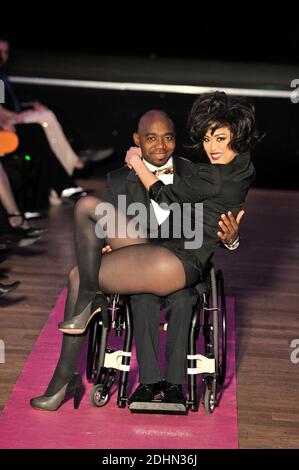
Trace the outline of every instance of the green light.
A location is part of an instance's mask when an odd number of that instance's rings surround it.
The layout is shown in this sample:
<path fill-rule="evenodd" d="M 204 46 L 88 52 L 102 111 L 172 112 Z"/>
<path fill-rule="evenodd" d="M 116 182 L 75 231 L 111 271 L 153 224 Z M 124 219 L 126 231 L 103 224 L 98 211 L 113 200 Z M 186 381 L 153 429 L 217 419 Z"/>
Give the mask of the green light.
<path fill-rule="evenodd" d="M 30 161 L 31 159 L 32 158 L 28 155 L 25 155 L 25 160 Z"/>

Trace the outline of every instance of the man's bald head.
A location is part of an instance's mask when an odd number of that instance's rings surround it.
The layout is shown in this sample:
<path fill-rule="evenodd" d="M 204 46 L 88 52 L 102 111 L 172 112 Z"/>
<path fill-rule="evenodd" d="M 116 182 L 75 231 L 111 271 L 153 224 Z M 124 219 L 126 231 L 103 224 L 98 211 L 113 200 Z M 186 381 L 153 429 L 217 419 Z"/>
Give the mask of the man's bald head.
<path fill-rule="evenodd" d="M 162 121 L 167 121 L 170 126 L 172 127 L 174 133 L 174 124 L 172 120 L 167 113 L 161 110 L 152 109 L 154 110 L 150 110 L 143 114 L 139 120 L 138 125 L 138 133 L 142 133 L 146 131 L 147 128 L 155 122 Z"/>

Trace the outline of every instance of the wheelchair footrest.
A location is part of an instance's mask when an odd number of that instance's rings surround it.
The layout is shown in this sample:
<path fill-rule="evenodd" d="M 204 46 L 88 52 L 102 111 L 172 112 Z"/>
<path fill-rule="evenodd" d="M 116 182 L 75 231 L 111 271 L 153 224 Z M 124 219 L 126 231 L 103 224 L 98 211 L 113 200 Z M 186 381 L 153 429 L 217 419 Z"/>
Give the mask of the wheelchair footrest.
<path fill-rule="evenodd" d="M 126 365 L 122 364 L 123 357 L 131 357 L 131 352 L 126 352 L 119 350 L 117 351 L 106 351 L 104 361 L 104 367 L 109 368 L 107 369 L 112 368 L 114 369 L 128 372 L 130 369 L 130 365 Z"/>
<path fill-rule="evenodd" d="M 129 406 L 129 410 L 133 413 L 144 413 L 167 414 L 173 414 L 188 415 L 188 408 L 184 404 L 178 403 L 168 403 L 156 400 L 149 402 L 132 402 Z"/>
<path fill-rule="evenodd" d="M 209 358 L 200 354 L 195 354 L 197 355 L 187 355 L 187 359 L 190 360 L 195 360 L 196 362 L 196 367 L 192 367 L 192 368 L 188 367 L 187 372 L 188 374 L 192 375 L 206 373 L 211 373 L 211 374 L 215 373 L 215 358 Z"/>

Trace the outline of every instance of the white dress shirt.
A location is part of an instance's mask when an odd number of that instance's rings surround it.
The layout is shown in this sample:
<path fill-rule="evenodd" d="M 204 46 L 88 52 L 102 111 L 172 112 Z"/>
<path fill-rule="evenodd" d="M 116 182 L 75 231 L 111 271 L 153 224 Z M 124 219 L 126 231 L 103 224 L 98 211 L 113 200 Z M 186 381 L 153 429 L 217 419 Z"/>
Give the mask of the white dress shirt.
<path fill-rule="evenodd" d="M 171 211 L 163 209 L 159 206 L 157 202 L 151 199 L 151 203 L 153 207 L 159 226 L 160 225 L 167 219 Z M 162 166 L 157 167 L 150 163 L 145 160 L 143 160 L 144 163 L 151 172 L 153 172 L 159 169 L 169 168 L 167 167 L 172 166 L 173 166 L 173 159 L 171 156 L 168 161 Z M 172 184 L 173 182 L 173 174 L 164 174 L 160 175 L 157 175 L 157 178 L 162 181 L 165 185 Z"/>

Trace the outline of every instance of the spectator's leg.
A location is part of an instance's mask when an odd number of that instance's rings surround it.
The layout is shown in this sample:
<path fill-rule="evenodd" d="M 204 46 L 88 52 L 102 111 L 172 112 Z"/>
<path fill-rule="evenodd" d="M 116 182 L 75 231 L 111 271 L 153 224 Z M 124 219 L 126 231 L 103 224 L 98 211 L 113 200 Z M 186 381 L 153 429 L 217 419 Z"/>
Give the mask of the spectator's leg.
<path fill-rule="evenodd" d="M 31 177 L 29 185 L 31 194 L 30 209 L 35 210 L 44 209 L 48 208 L 49 202 L 49 197 L 50 189 L 54 189 L 59 196 L 63 189 L 76 186 L 72 178 L 66 172 L 51 150 L 48 143 L 42 128 L 39 124 L 23 124 L 17 126 L 17 130 L 20 141 L 20 152 L 28 153 L 32 158 L 31 162 L 32 166 L 31 173 Z"/>
<path fill-rule="evenodd" d="M 7 214 L 15 214 L 20 213 L 20 211 L 15 200 L 11 187 L 9 180 L 5 171 L 0 161 L 0 200 Z"/>
<path fill-rule="evenodd" d="M 51 110 L 47 110 L 43 111 L 31 111 L 26 114 L 26 123 L 38 123 L 41 125 L 46 136 L 49 144 L 53 152 L 61 164 L 69 175 L 72 175 L 75 168 L 80 168 L 83 166 L 68 141 L 64 133 L 62 128 L 55 115 Z"/>

